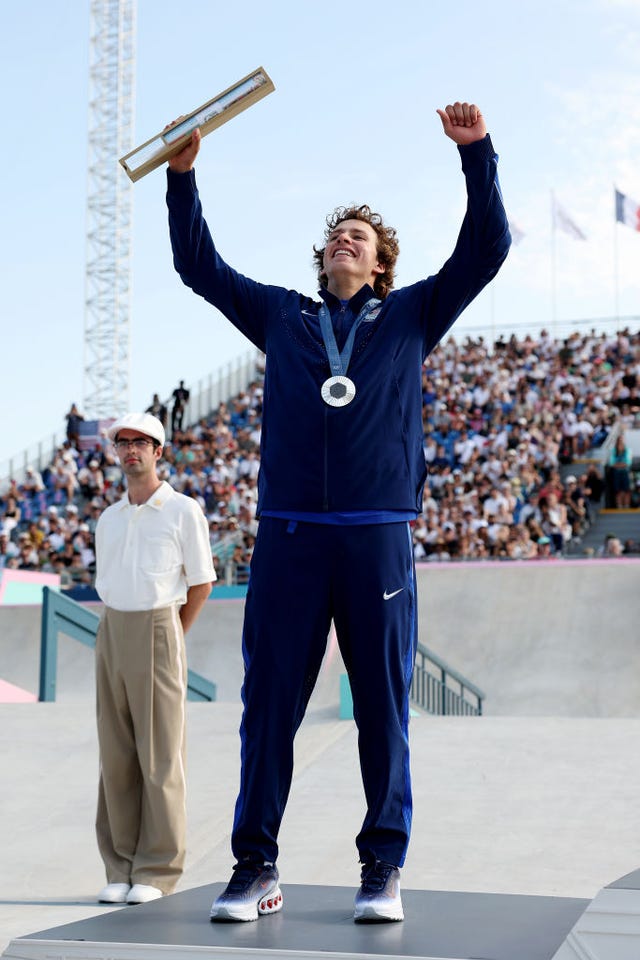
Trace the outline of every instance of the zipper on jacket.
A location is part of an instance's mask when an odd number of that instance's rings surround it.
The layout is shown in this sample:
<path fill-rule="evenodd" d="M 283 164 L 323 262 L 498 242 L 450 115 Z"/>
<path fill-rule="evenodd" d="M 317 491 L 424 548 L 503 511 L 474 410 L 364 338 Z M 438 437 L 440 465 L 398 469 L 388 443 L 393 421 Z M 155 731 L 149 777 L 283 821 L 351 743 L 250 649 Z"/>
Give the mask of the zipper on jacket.
<path fill-rule="evenodd" d="M 324 473 L 323 482 L 323 511 L 329 512 L 328 470 L 328 446 L 329 418 L 330 410 L 325 406 L 324 415 L 324 450 L 323 469 Z M 339 332 L 340 350 L 349 333 L 344 328 L 344 323 L 348 308 L 346 303 L 342 303 L 336 314 L 340 321 L 339 324 L 334 324 L 334 333 L 338 342 L 338 332 Z M 340 331 L 335 330 L 337 325 Z"/>
<path fill-rule="evenodd" d="M 334 329 L 338 343 L 338 348 L 341 350 L 348 334 L 345 330 L 345 320 L 347 309 L 347 305 L 343 303 L 340 307 L 336 314 L 337 324 L 334 324 Z M 335 331 L 336 325 L 338 329 Z"/>
<path fill-rule="evenodd" d="M 327 513 L 329 509 L 328 488 L 328 419 L 329 411 L 325 405 L 324 416 L 324 452 L 323 469 L 324 473 L 323 482 L 323 508 Z"/>

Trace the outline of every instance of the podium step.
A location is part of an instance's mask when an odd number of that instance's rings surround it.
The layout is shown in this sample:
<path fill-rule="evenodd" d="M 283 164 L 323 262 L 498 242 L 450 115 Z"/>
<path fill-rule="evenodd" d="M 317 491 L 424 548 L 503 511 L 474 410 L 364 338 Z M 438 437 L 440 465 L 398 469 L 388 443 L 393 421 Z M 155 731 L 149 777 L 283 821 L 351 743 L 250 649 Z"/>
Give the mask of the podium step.
<path fill-rule="evenodd" d="M 209 919 L 210 904 L 225 885 L 218 883 L 198 887 L 143 905 L 121 909 L 12 940 L 2 956 L 5 960 L 196 960 L 200 957 L 251 960 L 274 958 L 281 960 L 352 960 L 356 957 L 372 960 L 516 960 L 551 960 L 588 905 L 588 900 L 566 898 L 438 891 L 403 890 L 405 922 L 384 924 L 355 924 L 352 919 L 354 888 L 313 885 L 283 885 L 284 907 L 281 912 L 249 923 L 212 923 Z"/>

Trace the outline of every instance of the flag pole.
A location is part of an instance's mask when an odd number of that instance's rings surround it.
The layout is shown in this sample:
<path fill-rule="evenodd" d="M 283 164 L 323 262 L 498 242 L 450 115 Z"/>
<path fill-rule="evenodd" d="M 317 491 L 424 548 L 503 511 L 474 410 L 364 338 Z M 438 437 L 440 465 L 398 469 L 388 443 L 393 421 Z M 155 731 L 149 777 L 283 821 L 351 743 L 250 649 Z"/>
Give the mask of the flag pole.
<path fill-rule="evenodd" d="M 490 306 L 491 328 L 491 338 L 492 350 L 495 343 L 495 283 L 491 283 L 489 286 L 490 294 Z"/>
<path fill-rule="evenodd" d="M 556 233 L 555 198 L 553 190 L 550 191 L 551 207 L 551 262 L 550 266 L 551 270 L 551 294 L 552 316 L 552 324 L 555 328 L 557 318 L 556 297 Z"/>
<path fill-rule="evenodd" d="M 614 314 L 618 322 L 619 320 L 619 264 L 618 241 L 617 203 L 617 189 L 614 183 L 614 241 L 613 245 L 614 265 Z"/>

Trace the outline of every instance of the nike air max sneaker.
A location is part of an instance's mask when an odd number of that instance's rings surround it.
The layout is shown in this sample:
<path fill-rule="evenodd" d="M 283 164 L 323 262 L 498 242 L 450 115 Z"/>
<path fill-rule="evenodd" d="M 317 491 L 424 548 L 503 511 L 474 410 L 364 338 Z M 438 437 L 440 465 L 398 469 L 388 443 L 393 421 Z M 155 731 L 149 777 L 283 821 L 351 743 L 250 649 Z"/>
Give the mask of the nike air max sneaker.
<path fill-rule="evenodd" d="M 225 890 L 212 904 L 210 915 L 211 921 L 255 921 L 260 916 L 276 912 L 282 909 L 283 900 L 279 885 L 279 873 L 274 863 L 259 864 L 245 859 L 234 866 L 232 876 Z"/>
<path fill-rule="evenodd" d="M 355 898 L 354 921 L 359 922 L 373 922 L 402 921 L 404 917 L 400 891 L 400 873 L 398 867 L 379 861 L 363 864 L 361 874 L 361 886 Z"/>

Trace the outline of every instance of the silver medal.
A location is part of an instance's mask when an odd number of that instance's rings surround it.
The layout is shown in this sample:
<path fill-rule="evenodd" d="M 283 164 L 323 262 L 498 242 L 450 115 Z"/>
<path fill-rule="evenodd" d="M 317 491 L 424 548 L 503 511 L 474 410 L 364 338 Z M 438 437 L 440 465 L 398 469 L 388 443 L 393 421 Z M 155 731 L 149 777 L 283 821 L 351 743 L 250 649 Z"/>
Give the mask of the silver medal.
<path fill-rule="evenodd" d="M 322 384 L 321 391 L 322 398 L 326 404 L 335 407 L 341 407 L 347 405 L 352 401 L 356 393 L 356 389 L 355 385 L 351 379 L 345 376 L 334 376 L 329 378 Z"/>
<path fill-rule="evenodd" d="M 352 324 L 341 352 L 338 349 L 330 313 L 326 303 L 320 305 L 318 313 L 320 327 L 324 346 L 326 351 L 330 369 L 333 375 L 322 384 L 321 395 L 325 403 L 333 407 L 343 407 L 351 403 L 356 394 L 356 387 L 352 380 L 345 375 L 347 371 L 351 357 L 357 328 L 361 322 L 372 317 L 379 306 L 381 301 L 374 297 L 367 301 L 358 314 Z"/>

